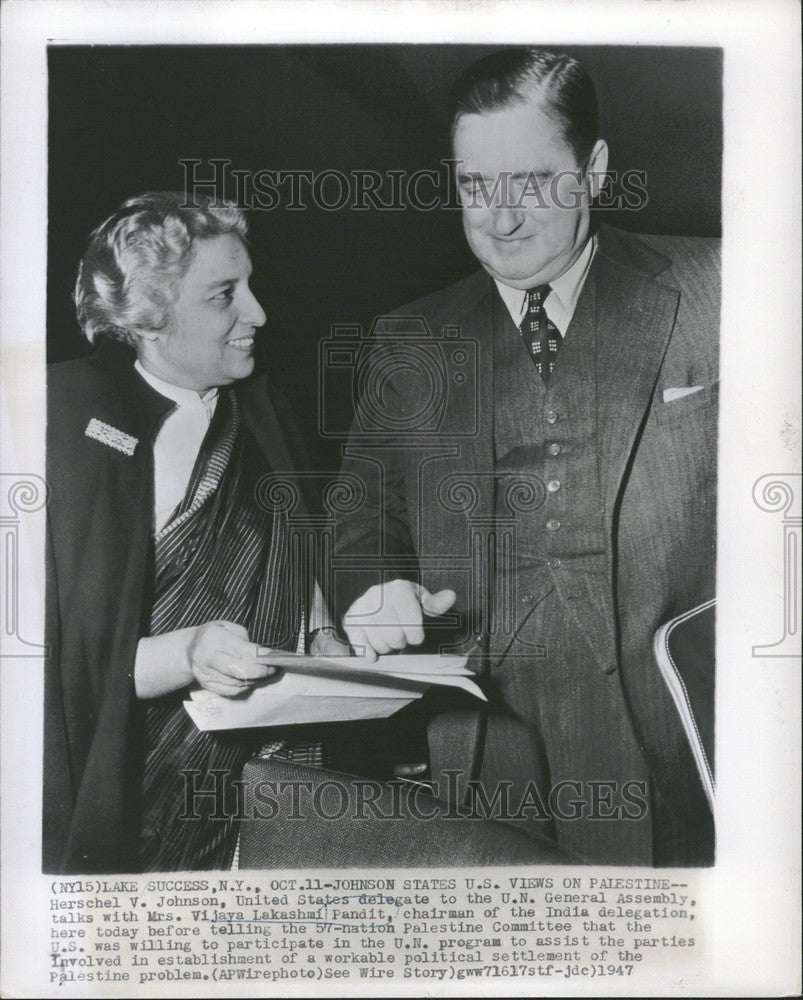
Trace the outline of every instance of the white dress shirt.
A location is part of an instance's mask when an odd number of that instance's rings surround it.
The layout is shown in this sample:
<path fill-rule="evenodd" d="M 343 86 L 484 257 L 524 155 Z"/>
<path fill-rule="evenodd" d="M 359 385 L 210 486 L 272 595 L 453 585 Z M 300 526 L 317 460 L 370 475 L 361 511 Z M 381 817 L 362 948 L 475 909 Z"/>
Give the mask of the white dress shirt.
<path fill-rule="evenodd" d="M 587 242 L 580 255 L 568 270 L 550 282 L 551 290 L 544 302 L 544 307 L 549 319 L 564 337 L 567 331 L 596 251 L 596 235 Z M 527 311 L 527 290 L 509 287 L 497 279 L 494 279 L 501 296 L 516 326 L 519 327 Z"/>
<path fill-rule="evenodd" d="M 198 392 L 175 386 L 147 372 L 137 359 L 135 368 L 141 377 L 161 395 L 173 401 L 177 406 L 166 415 L 154 441 L 154 531 L 159 532 L 166 524 L 186 493 L 200 448 L 216 408 L 218 397 L 218 388 L 211 388 L 202 397 Z"/>

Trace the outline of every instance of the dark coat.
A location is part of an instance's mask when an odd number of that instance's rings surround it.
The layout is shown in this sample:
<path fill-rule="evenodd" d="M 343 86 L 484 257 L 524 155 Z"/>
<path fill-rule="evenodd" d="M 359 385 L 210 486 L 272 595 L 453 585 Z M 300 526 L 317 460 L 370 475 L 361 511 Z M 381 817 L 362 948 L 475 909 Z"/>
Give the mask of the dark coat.
<path fill-rule="evenodd" d="M 719 241 L 679 237 L 638 237 L 601 226 L 591 281 L 580 294 L 594 294 L 598 442 L 607 545 L 608 581 L 602 589 L 588 578 L 571 597 L 579 627 L 601 669 L 618 672 L 637 736 L 662 795 L 678 816 L 697 818 L 708 810 L 677 714 L 655 664 L 651 645 L 656 628 L 671 618 L 714 596 L 715 558 L 719 302 Z M 416 564 L 413 573 L 432 592 L 448 587 L 459 591 L 454 611 L 463 621 L 482 621 L 482 608 L 467 607 L 468 588 L 457 585 L 465 568 L 467 517 L 493 519 L 494 413 L 492 302 L 497 293 L 490 277 L 482 270 L 461 282 L 398 311 L 397 315 L 424 318 L 434 342 L 444 343 L 454 329 L 469 346 L 469 363 L 451 348 L 442 352 L 444 405 L 433 407 L 431 366 L 382 363 L 382 392 L 374 396 L 385 412 L 358 417 L 342 475 L 367 483 L 367 501 L 339 518 L 336 557 L 344 569 L 336 575 L 338 614 L 371 585 L 405 573 L 404 557 Z M 446 712 L 432 721 L 430 737 L 434 771 L 450 766 L 471 773 L 483 732 L 471 715 Z M 444 503 L 436 488 L 445 475 L 471 480 L 478 496 L 477 504 Z M 693 394 L 664 404 L 663 388 L 704 386 Z M 346 572 L 347 558 L 357 562 L 379 555 L 383 567 Z M 577 734 L 580 740 L 605 739 L 605 721 L 600 719 L 598 733 Z M 563 584 L 559 570 L 551 570 L 559 593 Z M 387 574 L 394 559 L 398 570 Z"/>
<path fill-rule="evenodd" d="M 133 353 L 118 344 L 105 344 L 87 358 L 51 366 L 48 377 L 47 477 L 49 483 L 46 626 L 48 647 L 45 692 L 43 871 L 56 873 L 124 872 L 137 870 L 137 820 L 138 762 L 134 722 L 134 664 L 138 639 L 147 632 L 152 580 L 153 442 L 161 420 L 174 404 L 154 391 L 133 369 Z M 298 466 L 298 439 L 287 419 L 286 407 L 275 407 L 264 379 L 250 379 L 233 387 L 242 405 L 244 419 L 274 472 L 289 473 Z M 93 417 L 137 440 L 132 455 L 90 437 L 84 432 Z"/>

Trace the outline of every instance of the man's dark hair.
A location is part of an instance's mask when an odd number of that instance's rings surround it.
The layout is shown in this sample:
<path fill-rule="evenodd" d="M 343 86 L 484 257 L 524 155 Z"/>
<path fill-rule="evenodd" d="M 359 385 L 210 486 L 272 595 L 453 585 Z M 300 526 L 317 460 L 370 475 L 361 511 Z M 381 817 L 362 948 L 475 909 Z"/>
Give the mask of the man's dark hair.
<path fill-rule="evenodd" d="M 578 164 L 586 165 L 598 136 L 598 112 L 596 92 L 593 81 L 580 63 L 568 55 L 551 53 L 533 48 L 508 48 L 492 54 L 470 65 L 457 80 L 452 90 L 450 106 L 450 124 L 452 136 L 462 115 L 488 113 L 534 100 L 542 100 L 544 112 L 557 121 L 563 130 L 565 140 L 573 152 Z"/>

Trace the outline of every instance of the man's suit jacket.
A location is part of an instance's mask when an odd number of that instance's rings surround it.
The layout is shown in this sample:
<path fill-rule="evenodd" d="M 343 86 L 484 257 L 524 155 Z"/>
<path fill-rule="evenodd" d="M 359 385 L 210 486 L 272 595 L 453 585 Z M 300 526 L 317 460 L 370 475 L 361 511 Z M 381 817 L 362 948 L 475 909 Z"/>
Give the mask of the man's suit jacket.
<path fill-rule="evenodd" d="M 48 375 L 47 477 L 49 486 L 46 632 L 48 644 L 45 690 L 43 869 L 51 873 L 120 872 L 137 870 L 137 794 L 139 779 L 135 728 L 133 723 L 135 654 L 139 638 L 146 634 L 152 587 L 153 441 L 161 420 L 173 405 L 135 373 L 133 353 L 118 344 L 101 344 L 90 357 L 53 366 Z M 285 474 L 298 467 L 298 442 L 284 412 L 275 408 L 262 378 L 236 384 L 245 425 L 251 430 L 273 472 Z M 136 440 L 132 455 L 86 435 L 86 428 L 93 417 Z"/>
<path fill-rule="evenodd" d="M 582 296 L 591 296 L 595 330 L 598 445 L 607 541 L 608 585 L 601 589 L 585 582 L 571 596 L 578 624 L 600 668 L 619 672 L 636 734 L 663 797 L 677 815 L 696 821 L 708 810 L 680 724 L 651 653 L 653 633 L 663 622 L 714 596 L 719 303 L 718 240 L 634 235 L 600 226 L 596 256 Z M 362 484 L 363 502 L 339 518 L 336 549 L 336 607 L 341 614 L 372 584 L 398 576 L 419 579 L 432 592 L 449 586 L 459 594 L 454 610 L 463 628 L 487 649 L 487 624 L 471 586 L 470 524 L 494 519 L 494 405 L 492 311 L 497 290 L 483 270 L 453 286 L 406 307 L 378 325 L 365 365 L 378 373 L 359 377 L 362 386 L 381 385 L 357 414 L 343 467 L 344 480 Z M 430 726 L 433 765 L 471 769 L 482 733 L 476 714 L 445 711 Z M 411 363 L 414 341 L 402 342 L 397 334 L 417 316 L 426 321 L 431 341 L 416 349 L 440 358 L 437 365 Z M 664 389 L 698 387 L 694 392 L 664 403 Z M 454 350 L 456 327 L 467 350 Z M 399 346 L 395 366 L 389 358 L 393 339 Z"/>

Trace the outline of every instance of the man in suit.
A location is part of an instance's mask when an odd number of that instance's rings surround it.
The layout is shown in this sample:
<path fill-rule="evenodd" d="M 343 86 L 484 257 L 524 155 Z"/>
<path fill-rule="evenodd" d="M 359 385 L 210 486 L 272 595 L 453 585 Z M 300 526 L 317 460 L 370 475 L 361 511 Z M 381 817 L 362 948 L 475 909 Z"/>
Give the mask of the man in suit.
<path fill-rule="evenodd" d="M 303 501 L 295 475 L 300 449 L 286 410 L 262 378 L 253 377 L 255 334 L 266 318 L 249 285 L 251 268 L 244 215 L 238 208 L 204 199 L 188 206 L 182 193 L 151 193 L 131 199 L 92 233 L 79 273 L 75 296 L 80 326 L 95 348 L 91 356 L 52 367 L 48 378 L 48 658 L 46 666 L 43 853 L 45 871 L 73 873 L 224 868 L 230 864 L 238 835 L 232 785 L 265 740 L 198 732 L 181 705 L 192 683 L 230 698 L 241 694 L 274 671 L 257 658 L 257 645 L 296 650 L 302 626 L 327 625 L 317 587 L 293 567 L 288 527 L 282 513 L 264 502 L 266 477 L 278 476 Z M 186 817 L 188 780 L 194 793 L 218 788 L 229 798 L 221 816 L 211 795 L 196 794 Z M 300 748 L 277 738 L 269 750 L 298 760 Z M 328 649 L 325 631 L 312 639 L 316 653 Z M 304 759 L 310 762 L 320 749 L 313 741 Z"/>
<path fill-rule="evenodd" d="M 577 60 L 536 50 L 509 49 L 468 67 L 453 92 L 452 132 L 465 235 L 483 270 L 379 322 L 360 383 L 376 389 L 360 401 L 344 464 L 344 480 L 361 483 L 362 500 L 339 519 L 336 555 L 337 605 L 351 645 L 373 655 L 422 644 L 427 618 L 439 649 L 470 649 L 490 703 L 486 711 L 454 698 L 430 703 L 428 723 L 432 779 L 457 802 L 508 803 L 505 819 L 552 834 L 561 846 L 597 864 L 711 864 L 714 830 L 689 747 L 650 650 L 657 627 L 714 595 L 719 274 L 716 240 L 630 235 L 594 222 L 592 207 L 607 169 L 607 145 L 598 135 L 595 86 Z"/>

